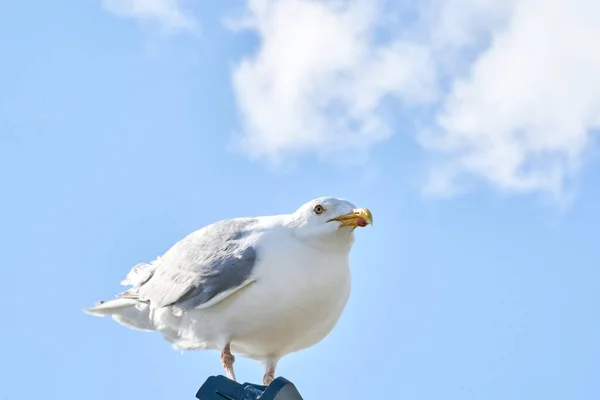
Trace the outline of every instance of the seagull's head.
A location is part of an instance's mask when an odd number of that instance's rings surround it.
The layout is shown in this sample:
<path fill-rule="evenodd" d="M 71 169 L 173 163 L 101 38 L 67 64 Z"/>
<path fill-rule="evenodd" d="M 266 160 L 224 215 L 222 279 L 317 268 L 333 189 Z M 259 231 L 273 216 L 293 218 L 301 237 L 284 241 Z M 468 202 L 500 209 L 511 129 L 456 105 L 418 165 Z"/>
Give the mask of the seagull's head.
<path fill-rule="evenodd" d="M 321 241 L 325 244 L 330 243 L 338 243 L 346 242 L 351 244 L 353 240 L 353 232 L 358 227 L 365 227 L 372 224 L 373 220 L 371 212 L 366 208 L 358 208 L 352 203 L 346 200 L 332 197 L 322 197 L 307 202 L 292 214 L 293 225 L 297 235 L 304 238 L 317 241 Z"/>

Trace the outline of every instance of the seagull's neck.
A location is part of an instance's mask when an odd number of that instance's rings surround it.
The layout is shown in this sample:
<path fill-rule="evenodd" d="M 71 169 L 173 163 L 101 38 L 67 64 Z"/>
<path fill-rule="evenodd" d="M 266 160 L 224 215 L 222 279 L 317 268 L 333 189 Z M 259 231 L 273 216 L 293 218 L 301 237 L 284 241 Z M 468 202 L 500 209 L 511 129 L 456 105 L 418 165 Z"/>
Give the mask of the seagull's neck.
<path fill-rule="evenodd" d="M 349 253 L 354 242 L 354 234 L 352 229 L 345 227 L 332 232 L 310 234 L 301 234 L 296 230 L 294 230 L 294 235 L 306 245 L 321 252 L 336 253 L 345 254 Z"/>

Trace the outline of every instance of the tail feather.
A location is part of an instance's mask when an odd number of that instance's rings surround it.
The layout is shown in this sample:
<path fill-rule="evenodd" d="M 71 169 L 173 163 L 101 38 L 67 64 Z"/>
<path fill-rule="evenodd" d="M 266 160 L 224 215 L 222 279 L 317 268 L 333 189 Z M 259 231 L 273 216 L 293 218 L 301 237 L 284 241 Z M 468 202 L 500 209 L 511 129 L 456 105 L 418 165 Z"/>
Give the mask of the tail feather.
<path fill-rule="evenodd" d="M 90 315 L 99 316 L 111 316 L 114 320 L 127 327 L 139 330 L 155 330 L 155 326 L 150 317 L 150 311 L 148 305 L 133 299 L 118 298 L 110 301 L 99 302 L 96 306 L 82 310 Z"/>
<path fill-rule="evenodd" d="M 150 316 L 149 305 L 139 299 L 137 294 L 140 286 L 144 285 L 153 275 L 161 259 L 159 257 L 150 263 L 141 263 L 136 265 L 130 270 L 125 279 L 120 282 L 123 286 L 131 285 L 131 288 L 118 294 L 116 299 L 100 302 L 93 307 L 82 310 L 88 314 L 96 316 L 110 316 L 116 321 L 131 328 L 142 330 L 155 330 L 156 328 Z"/>
<path fill-rule="evenodd" d="M 126 286 L 130 285 L 133 286 L 138 287 L 144 284 L 151 278 L 154 273 L 161 258 L 157 257 L 155 260 L 149 263 L 141 263 L 137 264 L 130 270 L 125 279 L 121 281 L 121 285 Z"/>
<path fill-rule="evenodd" d="M 116 312 L 118 312 L 124 308 L 127 308 L 136 305 L 137 301 L 130 299 L 124 299 L 120 298 L 115 300 L 105 301 L 101 301 L 94 306 L 89 308 L 84 309 L 84 312 L 91 315 L 98 316 L 102 316 L 111 315 Z"/>

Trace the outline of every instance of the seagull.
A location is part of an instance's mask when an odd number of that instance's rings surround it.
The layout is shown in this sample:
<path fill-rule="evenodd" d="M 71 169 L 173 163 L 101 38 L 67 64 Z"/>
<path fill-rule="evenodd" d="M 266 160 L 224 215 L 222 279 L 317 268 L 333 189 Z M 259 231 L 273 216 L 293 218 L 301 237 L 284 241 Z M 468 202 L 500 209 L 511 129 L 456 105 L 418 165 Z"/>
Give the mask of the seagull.
<path fill-rule="evenodd" d="M 216 350 L 221 352 L 221 362 L 229 379 L 236 380 L 233 366 L 236 354 L 258 361 L 264 365 L 263 384 L 268 386 L 274 378 L 277 364 L 283 356 L 315 345 L 330 333 L 339 320 L 349 297 L 351 285 L 349 254 L 355 239 L 355 228 L 373 224 L 372 212 L 365 208 L 358 208 L 347 200 L 331 197 L 320 197 L 306 203 L 290 214 L 220 220 L 189 234 L 152 262 L 136 264 L 121 283 L 130 288 L 116 295 L 114 299 L 100 302 L 84 311 L 94 316 L 110 316 L 119 323 L 133 329 L 158 332 L 178 350 Z"/>

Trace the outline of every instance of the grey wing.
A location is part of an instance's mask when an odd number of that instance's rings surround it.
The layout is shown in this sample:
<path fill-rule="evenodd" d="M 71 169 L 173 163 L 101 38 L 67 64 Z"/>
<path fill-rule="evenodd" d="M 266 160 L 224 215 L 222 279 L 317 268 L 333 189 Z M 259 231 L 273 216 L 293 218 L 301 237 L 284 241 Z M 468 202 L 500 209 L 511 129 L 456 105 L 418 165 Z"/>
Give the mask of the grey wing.
<path fill-rule="evenodd" d="M 252 235 L 257 234 L 253 228 L 257 221 L 253 219 L 236 219 L 215 223 L 193 233 L 176 244 L 162 257 L 152 276 L 140 286 L 124 293 L 124 297 L 134 297 L 142 301 L 146 301 L 155 307 L 176 306 L 184 309 L 200 307 L 207 307 L 220 301 L 253 281 L 252 272 L 257 260 L 257 252 Z"/>

